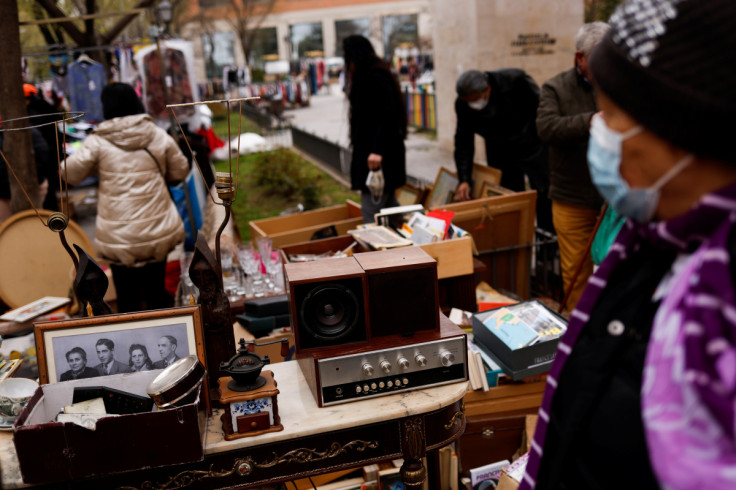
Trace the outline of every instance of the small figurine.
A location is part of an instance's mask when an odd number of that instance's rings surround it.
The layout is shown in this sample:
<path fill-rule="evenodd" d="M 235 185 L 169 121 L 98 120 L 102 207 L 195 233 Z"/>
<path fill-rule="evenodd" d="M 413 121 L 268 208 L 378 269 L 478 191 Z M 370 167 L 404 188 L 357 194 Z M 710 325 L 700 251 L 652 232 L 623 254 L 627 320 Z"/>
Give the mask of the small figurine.
<path fill-rule="evenodd" d="M 73 245 L 79 257 L 79 261 L 77 271 L 73 285 L 77 298 L 81 303 L 80 316 L 97 316 L 111 314 L 113 313 L 111 307 L 103 300 L 109 284 L 109 280 L 100 266 L 89 254 L 76 244 Z"/>

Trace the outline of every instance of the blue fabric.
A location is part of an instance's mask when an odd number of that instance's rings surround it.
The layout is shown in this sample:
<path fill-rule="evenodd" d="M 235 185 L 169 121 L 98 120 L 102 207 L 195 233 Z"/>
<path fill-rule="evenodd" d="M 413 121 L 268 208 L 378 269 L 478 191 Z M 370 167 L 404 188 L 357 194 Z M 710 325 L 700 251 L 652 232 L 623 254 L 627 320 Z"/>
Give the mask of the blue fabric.
<path fill-rule="evenodd" d="M 71 110 L 75 112 L 84 112 L 83 120 L 93 122 L 100 122 L 104 120 L 101 99 L 101 93 L 103 88 L 107 83 L 104 69 L 102 65 L 98 63 L 75 62 L 69 65 L 68 75 L 69 83 L 69 95 Z"/>

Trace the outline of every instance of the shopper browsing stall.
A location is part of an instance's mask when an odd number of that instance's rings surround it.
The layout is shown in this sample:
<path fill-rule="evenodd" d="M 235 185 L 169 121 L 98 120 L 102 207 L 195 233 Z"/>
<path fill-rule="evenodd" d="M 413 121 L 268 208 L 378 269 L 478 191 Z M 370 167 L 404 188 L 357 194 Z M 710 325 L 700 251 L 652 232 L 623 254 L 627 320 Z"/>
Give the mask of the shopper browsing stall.
<path fill-rule="evenodd" d="M 601 22 L 584 24 L 578 31 L 575 38 L 574 66 L 543 83 L 536 118 L 536 125 L 540 140 L 549 146 L 550 184 L 549 196 L 552 202 L 552 218 L 558 241 L 562 274 L 565 291 L 570 290 L 571 282 L 576 279 L 565 307 L 570 311 L 574 308 L 587 283 L 587 279 L 593 273 L 593 263 L 586 249 L 602 207 L 602 200 L 590 178 L 586 158 L 591 117 L 597 111 L 588 64 L 590 55 L 608 29 L 608 24 Z M 582 261 L 577 277 L 576 271 Z"/>
<path fill-rule="evenodd" d="M 734 434 L 736 378 L 736 264 L 736 156 L 731 143 L 736 104 L 733 82 L 736 78 L 736 4 L 730 0 L 631 0 L 620 7 L 610 19 L 611 30 L 590 58 L 601 113 L 593 118 L 588 156 L 592 180 L 613 208 L 628 219 L 573 312 L 550 373 L 522 489 L 583 488 L 733 488 L 736 453 Z"/>
<path fill-rule="evenodd" d="M 110 262 L 117 294 L 118 312 L 125 312 L 163 308 L 173 305 L 173 301 L 166 291 L 164 281 L 167 254 L 184 239 L 184 226 L 166 187 L 166 182 L 182 180 L 188 172 L 188 163 L 174 140 L 147 115 L 133 88 L 124 83 L 111 83 L 102 90 L 102 102 L 105 121 L 87 137 L 80 149 L 67 159 L 65 176 L 70 184 L 77 184 L 90 175 L 99 175 L 98 207 L 94 243 L 98 255 Z"/>
<path fill-rule="evenodd" d="M 364 222 L 373 222 L 374 216 L 381 208 L 398 206 L 394 191 L 406 183 L 406 169 L 404 140 L 407 133 L 406 114 L 398 82 L 386 63 L 377 57 L 369 40 L 360 35 L 350 35 L 343 42 L 345 64 L 348 73 L 347 92 L 350 103 L 350 136 L 353 150 L 351 166 L 351 187 L 361 191 L 361 206 Z M 370 171 L 382 172 L 383 178 L 376 177 L 369 186 L 365 185 Z"/>
<path fill-rule="evenodd" d="M 487 164 L 502 170 L 501 186 L 516 191 L 525 191 L 525 175 L 529 180 L 531 187 L 538 191 L 536 208 L 538 227 L 553 232 L 550 201 L 547 195 L 549 186 L 547 150 L 538 138 L 535 122 L 536 113 L 539 102 L 539 87 L 529 75 L 520 69 L 509 68 L 486 72 L 469 70 L 460 75 L 456 83 L 457 98 L 455 102 L 455 109 L 457 120 L 454 155 L 459 182 L 454 195 L 454 201 L 463 201 L 471 199 L 473 162 L 475 150 L 475 134 L 483 137 L 485 142 Z"/>

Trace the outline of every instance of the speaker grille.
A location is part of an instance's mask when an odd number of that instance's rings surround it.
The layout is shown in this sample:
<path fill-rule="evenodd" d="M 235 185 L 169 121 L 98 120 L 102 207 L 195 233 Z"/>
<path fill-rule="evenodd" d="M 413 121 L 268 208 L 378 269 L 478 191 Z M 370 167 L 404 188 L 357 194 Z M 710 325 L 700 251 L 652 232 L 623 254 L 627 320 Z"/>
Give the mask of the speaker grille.
<path fill-rule="evenodd" d="M 310 283 L 294 286 L 298 318 L 297 333 L 297 349 L 299 350 L 340 345 L 367 340 L 363 303 L 363 290 L 361 278 L 354 278 L 320 283 Z"/>

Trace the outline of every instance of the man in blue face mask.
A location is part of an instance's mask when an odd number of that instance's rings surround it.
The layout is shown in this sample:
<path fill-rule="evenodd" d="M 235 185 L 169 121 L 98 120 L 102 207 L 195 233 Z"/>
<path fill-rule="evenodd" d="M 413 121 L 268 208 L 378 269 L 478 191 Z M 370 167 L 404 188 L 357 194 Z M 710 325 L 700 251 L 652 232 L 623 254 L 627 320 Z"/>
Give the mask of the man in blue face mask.
<path fill-rule="evenodd" d="M 454 155 L 459 181 L 454 197 L 455 201 L 470 200 L 471 195 L 473 160 L 475 151 L 474 137 L 477 133 L 485 139 L 487 164 L 502 170 L 501 186 L 516 191 L 525 191 L 525 174 L 531 185 L 537 192 L 537 226 L 553 233 L 551 205 L 547 195 L 549 186 L 547 152 L 537 135 L 535 124 L 536 111 L 539 101 L 539 88 L 532 78 L 521 69 L 502 69 L 488 72 L 468 70 L 459 77 L 456 84 L 457 98 L 455 104 L 457 120 Z"/>

